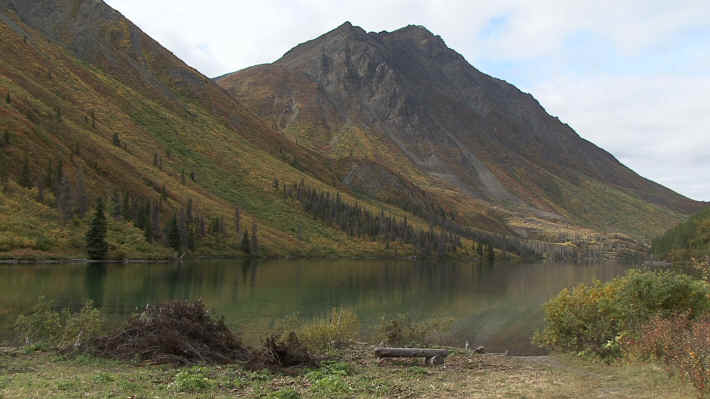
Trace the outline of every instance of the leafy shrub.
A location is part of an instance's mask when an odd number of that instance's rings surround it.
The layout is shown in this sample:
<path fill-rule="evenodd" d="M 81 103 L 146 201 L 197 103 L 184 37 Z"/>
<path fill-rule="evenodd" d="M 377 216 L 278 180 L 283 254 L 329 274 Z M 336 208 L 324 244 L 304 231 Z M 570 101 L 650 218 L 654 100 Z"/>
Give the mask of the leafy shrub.
<path fill-rule="evenodd" d="M 72 313 L 68 308 L 60 312 L 54 311 L 54 302 L 41 297 L 28 314 L 17 317 L 14 327 L 15 332 L 20 341 L 29 347 L 56 347 L 60 349 L 68 348 L 72 345 L 78 346 L 87 341 L 98 336 L 102 332 L 104 325 L 104 320 L 99 310 L 94 307 L 92 302 L 88 301 L 78 313 Z"/>
<path fill-rule="evenodd" d="M 383 318 L 378 330 L 378 338 L 386 344 L 394 346 L 425 346 L 440 343 L 443 338 L 451 329 L 453 322 L 453 318 L 436 318 L 418 322 L 413 321 L 409 316 L 402 314 L 390 320 Z"/>
<path fill-rule="evenodd" d="M 194 366 L 194 367 L 180 371 L 175 376 L 172 382 L 168 384 L 168 389 L 175 392 L 200 392 L 209 389 L 213 383 L 205 374 L 205 369 L 202 367 Z"/>
<path fill-rule="evenodd" d="M 688 276 L 670 272 L 644 272 L 632 270 L 625 275 L 605 284 L 596 282 L 591 285 L 580 285 L 572 289 L 565 289 L 544 305 L 545 315 L 545 327 L 541 332 L 537 332 L 533 339 L 536 344 L 552 349 L 590 354 L 607 359 L 619 357 L 622 353 L 620 343 L 625 337 L 637 334 L 641 326 L 655 315 L 668 316 L 680 312 L 687 311 L 690 318 L 695 318 L 710 309 L 710 289 L 701 281 L 695 280 Z"/>
<path fill-rule="evenodd" d="M 99 336 L 102 332 L 104 328 L 104 318 L 100 311 L 94 307 L 92 301 L 88 301 L 79 312 L 73 314 L 67 309 L 63 312 L 62 320 L 64 320 L 64 326 L 58 344 L 60 348 L 67 347 L 71 345 L 78 346 L 87 341 Z"/>
<path fill-rule="evenodd" d="M 41 343 L 54 342 L 62 333 L 63 325 L 60 314 L 53 309 L 54 303 L 44 297 L 40 297 L 29 313 L 18 316 L 15 323 L 14 328 L 16 335 L 24 344 L 28 346 Z"/>
<path fill-rule="evenodd" d="M 656 316 L 642 328 L 638 339 L 628 339 L 625 346 L 631 355 L 641 358 L 653 357 L 664 362 L 670 374 L 679 369 L 683 378 L 689 380 L 697 390 L 700 397 L 710 393 L 710 317 L 706 317 L 696 320 L 691 320 L 686 312 L 667 318 Z"/>
<path fill-rule="evenodd" d="M 356 314 L 351 310 L 343 308 L 332 308 L 329 314 L 324 317 L 315 319 L 311 322 L 298 329 L 298 335 L 306 346 L 313 351 L 325 351 L 346 344 L 355 338 L 359 331 L 359 320 Z"/>

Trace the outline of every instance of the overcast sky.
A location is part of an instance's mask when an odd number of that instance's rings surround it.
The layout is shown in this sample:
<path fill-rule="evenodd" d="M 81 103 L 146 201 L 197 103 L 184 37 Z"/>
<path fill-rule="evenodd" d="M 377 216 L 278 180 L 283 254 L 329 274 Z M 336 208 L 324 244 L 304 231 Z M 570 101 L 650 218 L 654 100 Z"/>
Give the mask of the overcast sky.
<path fill-rule="evenodd" d="M 552 114 L 571 125 L 580 135 L 614 154 L 620 161 L 639 173 L 693 199 L 710 201 L 710 1 L 604 0 L 562 0 L 540 1 L 518 0 L 481 1 L 461 0 L 361 0 L 354 2 L 319 0 L 262 0 L 244 1 L 222 0 L 105 0 L 186 62 L 208 76 L 213 77 L 257 64 L 272 62 L 299 43 L 312 39 L 348 21 L 369 31 L 393 30 L 408 24 L 422 25 L 443 38 L 447 45 L 462 54 L 473 66 L 486 73 L 505 80 L 532 94 Z"/>

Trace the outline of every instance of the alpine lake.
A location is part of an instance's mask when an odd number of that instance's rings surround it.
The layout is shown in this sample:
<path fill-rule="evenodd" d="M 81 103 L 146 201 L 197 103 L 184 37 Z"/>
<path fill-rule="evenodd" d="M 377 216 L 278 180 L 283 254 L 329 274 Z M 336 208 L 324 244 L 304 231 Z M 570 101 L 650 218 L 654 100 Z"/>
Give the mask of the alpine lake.
<path fill-rule="evenodd" d="M 383 320 L 405 316 L 414 321 L 451 319 L 451 328 L 440 337 L 447 345 L 462 346 L 467 340 L 472 345 L 483 345 L 487 351 L 526 355 L 544 353 L 530 342 L 533 332 L 543 326 L 543 304 L 564 288 L 597 280 L 606 281 L 624 273 L 629 266 L 613 264 L 583 265 L 561 264 L 488 264 L 441 261 L 434 262 L 391 260 L 317 260 L 303 259 L 257 262 L 246 260 L 193 261 L 181 263 L 129 264 L 24 264 L 0 265 L 0 341 L 9 339 L 16 316 L 31 309 L 40 296 L 51 299 L 58 308 L 70 307 L 77 311 L 89 299 L 106 314 L 110 321 L 117 322 L 141 310 L 145 305 L 180 299 L 201 299 L 216 316 L 224 316 L 226 324 L 241 336 L 246 343 L 255 345 L 286 321 L 295 319 L 305 322 L 316 317 L 324 317 L 335 307 L 352 310 L 359 318 L 362 338 L 374 340 Z"/>

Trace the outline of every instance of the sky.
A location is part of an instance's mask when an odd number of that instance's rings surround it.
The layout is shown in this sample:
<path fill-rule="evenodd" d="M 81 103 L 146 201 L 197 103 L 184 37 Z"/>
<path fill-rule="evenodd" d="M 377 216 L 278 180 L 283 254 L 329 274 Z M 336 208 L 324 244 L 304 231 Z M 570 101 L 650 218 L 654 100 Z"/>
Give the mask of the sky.
<path fill-rule="evenodd" d="M 223 0 L 105 0 L 184 61 L 210 78 L 258 64 L 273 62 L 295 45 L 314 38 L 348 21 L 368 31 L 391 31 L 409 24 L 422 25 L 437 35 L 475 67 L 485 73 L 507 81 L 535 97 L 549 113 L 567 123 L 583 137 L 610 152 L 634 171 L 693 199 L 710 201 L 710 0 L 548 0 L 507 0 L 487 1 L 457 0 L 359 0 L 355 2 L 338 2 L 330 0 L 261 0 L 245 1 Z"/>

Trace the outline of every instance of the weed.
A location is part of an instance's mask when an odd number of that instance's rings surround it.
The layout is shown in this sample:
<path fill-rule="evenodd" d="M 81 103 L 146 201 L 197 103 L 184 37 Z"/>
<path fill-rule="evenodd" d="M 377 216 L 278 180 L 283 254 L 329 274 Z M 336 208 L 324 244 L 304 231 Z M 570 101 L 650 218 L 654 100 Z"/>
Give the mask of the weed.
<path fill-rule="evenodd" d="M 79 383 L 77 379 L 72 379 L 68 380 L 64 380 L 57 383 L 57 389 L 63 391 L 69 391 L 76 390 L 78 386 Z"/>
<path fill-rule="evenodd" d="M 453 318 L 436 318 L 420 322 L 416 322 L 403 313 L 389 320 L 383 317 L 381 323 L 377 329 L 378 339 L 384 342 L 388 345 L 402 346 L 407 345 L 415 346 L 422 345 L 430 345 L 440 343 L 445 335 L 450 332 L 453 322 Z"/>
<path fill-rule="evenodd" d="M 283 389 L 276 392 L 274 392 L 270 394 L 265 398 L 269 399 L 300 399 L 301 397 L 300 393 L 292 389 Z"/>
<path fill-rule="evenodd" d="M 114 377 L 113 376 L 109 374 L 104 372 L 101 372 L 93 376 L 92 380 L 94 384 L 106 384 L 114 381 Z"/>
<path fill-rule="evenodd" d="M 306 374 L 306 378 L 312 385 L 313 390 L 328 397 L 337 396 L 349 393 L 353 390 L 346 381 L 346 377 L 352 374 L 353 370 L 350 364 L 343 362 L 324 362 L 320 368 L 311 371 Z"/>
<path fill-rule="evenodd" d="M 356 337 L 359 331 L 359 320 L 356 314 L 351 310 L 343 308 L 332 308 L 329 314 L 321 318 L 317 318 L 310 323 L 300 328 L 297 334 L 308 348 L 314 351 L 324 351 L 338 347 L 348 343 Z"/>
<path fill-rule="evenodd" d="M 627 340 L 629 352 L 632 356 L 643 358 L 651 356 L 663 361 L 669 373 L 673 374 L 674 369 L 681 371 L 681 376 L 692 383 L 700 397 L 710 393 L 710 316 L 699 320 L 691 320 L 686 312 L 669 318 L 656 317 L 643 327 L 639 338 Z"/>
<path fill-rule="evenodd" d="M 167 385 L 168 390 L 176 392 L 201 392 L 210 388 L 214 383 L 206 376 L 204 367 L 193 366 L 194 367 L 180 371 L 175 376 L 173 382 Z"/>

